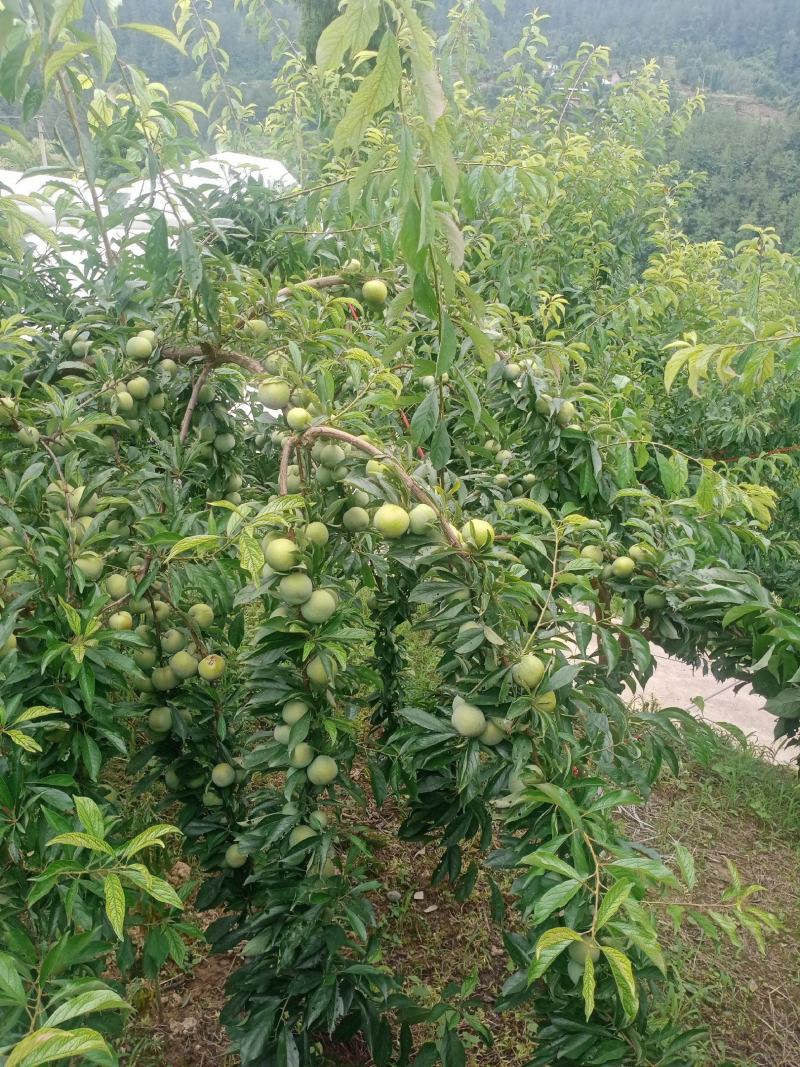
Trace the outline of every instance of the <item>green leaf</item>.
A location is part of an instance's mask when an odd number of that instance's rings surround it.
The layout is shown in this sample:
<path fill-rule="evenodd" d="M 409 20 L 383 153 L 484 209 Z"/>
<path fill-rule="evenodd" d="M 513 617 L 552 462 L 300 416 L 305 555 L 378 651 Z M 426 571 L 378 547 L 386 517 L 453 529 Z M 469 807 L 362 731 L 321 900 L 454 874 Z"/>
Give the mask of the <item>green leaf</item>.
<path fill-rule="evenodd" d="M 584 969 L 582 985 L 582 991 L 584 1003 L 585 1018 L 587 1022 L 593 1013 L 595 1004 L 595 990 L 596 986 L 595 973 L 595 966 L 593 961 L 590 956 L 587 956 Z"/>
<path fill-rule="evenodd" d="M 73 63 L 77 57 L 95 50 L 95 45 L 84 40 L 80 42 L 73 42 L 66 44 L 48 57 L 43 69 L 43 81 L 46 90 L 52 81 L 63 68 Z"/>
<path fill-rule="evenodd" d="M 465 243 L 463 233 L 452 215 L 440 211 L 435 213 L 440 227 L 446 238 L 452 264 L 457 271 L 463 265 L 465 254 Z"/>
<path fill-rule="evenodd" d="M 87 1056 L 93 1053 L 103 1053 L 110 1057 L 111 1053 L 103 1038 L 96 1031 L 86 1028 L 79 1028 L 72 1030 L 63 1030 L 46 1027 L 37 1030 L 15 1045 L 5 1063 L 5 1067 L 38 1067 L 56 1060 Z"/>
<path fill-rule="evenodd" d="M 339 153 L 346 147 L 360 142 L 374 116 L 394 101 L 399 87 L 401 75 L 401 60 L 397 39 L 387 31 L 382 40 L 373 69 L 366 76 L 351 100 L 343 117 L 337 126 L 334 135 L 334 150 Z"/>
<path fill-rule="evenodd" d="M 571 942 L 582 940 L 581 935 L 575 931 L 568 928 L 556 927 L 544 932 L 536 943 L 535 957 L 528 970 L 528 979 L 529 983 L 541 977 L 554 961 Z"/>
<path fill-rule="evenodd" d="M 666 391 L 669 392 L 678 374 L 685 365 L 688 360 L 692 349 L 688 347 L 677 351 L 670 357 L 665 366 L 664 373 L 664 383 Z"/>
<path fill-rule="evenodd" d="M 146 891 L 154 899 L 180 910 L 182 910 L 184 906 L 183 902 L 174 889 L 169 883 L 164 880 L 158 878 L 152 877 Z"/>
<path fill-rule="evenodd" d="M 103 815 L 95 802 L 88 797 L 76 796 L 73 799 L 78 817 L 85 830 L 99 839 L 105 839 L 105 827 Z"/>
<path fill-rule="evenodd" d="M 18 716 L 13 720 L 15 725 L 41 718 L 61 714 L 61 709 L 49 706 L 42 706 L 38 705 L 26 709 Z"/>
<path fill-rule="evenodd" d="M 634 1017 L 638 1010 L 638 995 L 631 962 L 627 956 L 619 950 L 607 945 L 600 945 L 601 950 L 611 969 L 620 1000 L 623 1009 L 630 1018 Z"/>
<path fill-rule="evenodd" d="M 263 551 L 260 544 L 246 529 L 241 535 L 238 542 L 239 560 L 242 567 L 250 576 L 255 586 L 260 583 L 265 561 Z"/>
<path fill-rule="evenodd" d="M 117 51 L 116 42 L 112 32 L 104 21 L 98 17 L 95 21 L 94 30 L 98 59 L 103 78 L 107 79 L 115 61 Z"/>
<path fill-rule="evenodd" d="M 110 856 L 114 856 L 114 850 L 103 840 L 90 834 L 78 832 L 68 832 L 55 837 L 48 842 L 48 846 L 59 845 L 68 845 L 82 848 L 86 848 L 94 852 L 105 854 Z"/>
<path fill-rule="evenodd" d="M 74 635 L 80 635 L 82 631 L 82 625 L 81 618 L 76 609 L 65 601 L 59 595 L 58 600 L 59 604 L 64 614 L 68 624 Z"/>
<path fill-rule="evenodd" d="M 165 216 L 162 211 L 156 217 L 147 235 L 145 246 L 144 262 L 149 272 L 156 280 L 165 274 L 169 263 L 169 248 L 168 229 Z"/>
<path fill-rule="evenodd" d="M 47 38 L 51 44 L 55 43 L 65 26 L 78 20 L 84 15 L 84 0 L 56 0 L 52 5 L 52 14 L 49 21 Z"/>
<path fill-rule="evenodd" d="M 31 752 L 42 752 L 42 747 L 36 740 L 20 730 L 12 729 L 6 730 L 6 736 L 16 745 L 26 751 Z"/>
<path fill-rule="evenodd" d="M 163 838 L 168 835 L 176 834 L 180 835 L 181 831 L 176 826 L 169 824 L 155 824 L 141 832 L 119 850 L 119 855 L 124 858 L 130 858 L 146 848 L 155 847 L 164 848 Z"/>
<path fill-rule="evenodd" d="M 167 561 L 170 561 L 178 556 L 189 552 L 193 552 L 197 554 L 214 551 L 222 545 L 223 539 L 220 535 L 209 535 L 195 535 L 184 538 L 180 540 L 173 546 L 168 555 Z"/>
<path fill-rule="evenodd" d="M 596 931 L 600 929 L 620 910 L 630 895 L 634 883 L 626 879 L 615 882 L 603 898 L 598 911 L 595 926 Z"/>
<path fill-rule="evenodd" d="M 284 1024 L 281 1030 L 276 1051 L 276 1067 L 300 1067 L 300 1056 L 293 1033 L 288 1025 Z"/>
<path fill-rule="evenodd" d="M 14 959 L 5 953 L 0 952 L 0 1003 L 22 1005 L 26 1004 L 26 995 L 22 980 L 17 970 Z"/>
<path fill-rule="evenodd" d="M 185 47 L 179 38 L 171 31 L 162 26 L 150 24 L 138 23 L 134 22 L 121 24 L 118 29 L 127 29 L 146 34 L 154 37 L 169 45 L 185 55 Z"/>
<path fill-rule="evenodd" d="M 472 341 L 475 347 L 481 361 L 487 369 L 494 363 L 495 354 L 493 345 L 490 339 L 476 326 L 471 322 L 467 320 L 463 320 L 460 324 Z"/>
<path fill-rule="evenodd" d="M 104 877 L 103 884 L 106 914 L 113 929 L 119 940 L 124 938 L 124 923 L 126 907 L 125 894 L 119 877 L 112 873 Z"/>
<path fill-rule="evenodd" d="M 559 874 L 568 879 L 580 879 L 580 874 L 576 869 L 554 854 L 545 850 L 539 850 L 523 857 L 520 862 L 526 864 Z"/>
<path fill-rule="evenodd" d="M 437 733 L 453 733 L 450 723 L 436 717 L 420 709 L 412 708 L 402 708 L 399 713 L 402 717 L 424 729 Z"/>
<path fill-rule="evenodd" d="M 694 887 L 696 883 L 695 864 L 692 854 L 682 845 L 676 842 L 675 847 L 675 860 L 687 889 L 691 891 Z"/>
<path fill-rule="evenodd" d="M 179 248 L 183 273 L 187 284 L 192 294 L 196 293 L 203 279 L 203 267 L 202 260 L 191 230 L 186 226 L 182 226 L 180 231 Z"/>
<path fill-rule="evenodd" d="M 452 451 L 450 436 L 445 422 L 440 422 L 434 432 L 430 447 L 430 459 L 434 467 L 438 470 L 443 469 L 448 463 L 451 457 Z"/>
<path fill-rule="evenodd" d="M 410 423 L 412 436 L 415 443 L 420 444 L 426 442 L 433 432 L 439 420 L 439 398 L 438 393 L 435 389 L 431 389 L 417 408 L 413 415 Z"/>
<path fill-rule="evenodd" d="M 58 1025 L 73 1018 L 101 1011 L 125 1009 L 129 1007 L 125 1000 L 112 989 L 107 988 L 87 991 L 76 996 L 58 1006 L 54 1012 L 47 1018 L 46 1023 L 50 1027 Z"/>
<path fill-rule="evenodd" d="M 439 377 L 450 370 L 457 351 L 457 336 L 452 322 L 447 313 L 443 311 L 441 322 L 441 334 L 436 366 L 436 373 Z"/>
<path fill-rule="evenodd" d="M 330 23 L 323 31 L 317 44 L 316 57 L 317 64 L 323 71 L 338 68 L 347 52 L 354 54 L 367 48 L 378 27 L 380 18 L 380 7 L 379 0 L 350 0 L 344 13 Z"/>
<path fill-rule="evenodd" d="M 561 908 L 573 898 L 584 883 L 578 880 L 568 880 L 557 885 L 546 891 L 536 902 L 533 914 L 534 923 L 538 925 L 551 915 L 555 911 Z"/>

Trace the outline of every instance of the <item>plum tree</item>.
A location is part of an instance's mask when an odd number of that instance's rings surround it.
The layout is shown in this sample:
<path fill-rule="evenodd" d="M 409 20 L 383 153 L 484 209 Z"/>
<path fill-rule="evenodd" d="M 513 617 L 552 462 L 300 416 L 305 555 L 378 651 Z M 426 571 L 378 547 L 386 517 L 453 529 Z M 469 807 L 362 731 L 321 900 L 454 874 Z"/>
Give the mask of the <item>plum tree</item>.
<path fill-rule="evenodd" d="M 679 441 L 656 366 L 678 322 L 710 323 L 732 348 L 701 361 L 680 342 L 666 362 L 695 387 L 717 362 L 756 387 L 749 349 L 759 348 L 763 374 L 785 341 L 759 347 L 726 308 L 745 306 L 756 268 L 689 245 L 675 232 L 675 203 L 648 149 L 676 125 L 650 72 L 609 98 L 599 57 L 583 57 L 580 94 L 555 71 L 544 96 L 524 61 L 492 110 L 476 157 L 470 78 L 452 92 L 439 81 L 436 46 L 412 2 L 345 4 L 321 44 L 319 71 L 287 70 L 268 129 L 303 181 L 276 191 L 247 182 L 219 200 L 213 219 L 191 195 L 175 232 L 156 202 L 129 206 L 119 171 L 178 163 L 189 112 L 135 72 L 133 94 L 117 76 L 103 14 L 94 41 L 76 9 L 41 10 L 42 26 L 9 13 L 0 46 L 0 82 L 24 114 L 53 91 L 79 119 L 66 143 L 92 147 L 76 203 L 85 263 L 78 288 L 61 250 L 26 251 L 12 203 L 0 202 L 0 682 L 4 698 L 1 746 L 1 864 L 16 872 L 0 921 L 0 940 L 19 956 L 7 985 L 17 999 L 2 1040 L 25 1041 L 69 982 L 101 984 L 109 930 L 119 942 L 118 967 L 156 977 L 158 960 L 181 944 L 180 896 L 137 864 L 162 829 L 126 844 L 116 831 L 131 807 L 107 796 L 109 779 L 176 811 L 184 849 L 205 875 L 196 906 L 219 910 L 208 936 L 224 952 L 246 944 L 229 984 L 225 1018 L 242 1063 L 319 1064 L 323 1037 L 348 1042 L 359 1029 L 375 1062 L 411 1055 L 407 1019 L 436 1022 L 382 963 L 367 823 L 374 809 L 438 858 L 433 880 L 466 901 L 482 873 L 512 956 L 501 1008 L 534 1003 L 541 1019 L 536 1060 L 582 1066 L 590 1048 L 642 1048 L 648 1062 L 665 1062 L 667 1040 L 650 1029 L 646 1004 L 665 1002 L 650 892 L 675 884 L 667 866 L 632 849 L 608 804 L 646 795 L 663 761 L 675 764 L 673 715 L 643 717 L 621 698 L 652 671 L 651 639 L 690 660 L 706 649 L 717 672 L 748 678 L 765 691 L 788 733 L 798 719 L 796 619 L 749 571 L 751 545 L 763 552 L 774 498 L 752 479 Z M 77 927 L 104 951 L 69 962 L 45 990 L 34 990 L 26 945 L 72 944 Z M 209 82 L 213 135 L 246 147 L 257 133 L 235 94 L 224 93 L 221 62 Z M 476 1019 L 448 998 L 445 1030 L 419 1050 L 420 1062 L 465 1063 L 465 1035 Z M 750 247 L 766 274 L 764 323 L 797 335 L 776 261 Z M 218 47 L 179 3 L 180 45 L 202 63 Z M 759 932 L 767 921 L 734 885 L 736 917 Z M 511 894 L 492 887 L 497 866 L 516 872 Z M 121 219 L 110 232 L 98 181 Z M 469 43 L 473 27 L 460 4 L 453 17 Z M 146 932 L 129 936 L 147 898 Z M 98 1044 L 70 1055 L 110 1057 Z M 436 669 L 419 670 L 420 643 Z"/>

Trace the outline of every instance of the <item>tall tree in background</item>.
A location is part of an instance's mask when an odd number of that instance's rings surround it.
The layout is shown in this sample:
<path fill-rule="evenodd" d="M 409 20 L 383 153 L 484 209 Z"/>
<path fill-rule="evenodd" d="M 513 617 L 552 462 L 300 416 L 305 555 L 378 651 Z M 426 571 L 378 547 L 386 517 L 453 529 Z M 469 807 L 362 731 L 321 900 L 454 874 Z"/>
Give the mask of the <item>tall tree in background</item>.
<path fill-rule="evenodd" d="M 302 19 L 300 39 L 310 61 L 314 59 L 318 40 L 326 26 L 335 18 L 338 8 L 338 0 L 297 0 Z"/>

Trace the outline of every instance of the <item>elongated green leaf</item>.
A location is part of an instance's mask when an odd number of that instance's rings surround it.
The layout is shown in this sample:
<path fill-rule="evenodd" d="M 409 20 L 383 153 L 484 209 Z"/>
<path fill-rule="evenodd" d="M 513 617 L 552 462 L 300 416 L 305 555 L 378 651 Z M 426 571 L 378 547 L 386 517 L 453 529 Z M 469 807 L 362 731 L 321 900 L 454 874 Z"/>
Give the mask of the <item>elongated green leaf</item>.
<path fill-rule="evenodd" d="M 80 994 L 59 1005 L 46 1021 L 47 1026 L 52 1027 L 63 1023 L 71 1019 L 101 1011 L 127 1009 L 128 1005 L 122 997 L 112 989 L 107 988 L 88 991 Z"/>
<path fill-rule="evenodd" d="M 66 43 L 62 48 L 50 55 L 45 64 L 43 70 L 44 88 L 48 88 L 54 77 L 66 66 L 72 64 L 77 57 L 95 50 L 95 46 L 88 41 Z"/>
<path fill-rule="evenodd" d="M 159 901 L 181 910 L 183 909 L 184 905 L 174 888 L 167 881 L 153 877 L 146 890 L 150 896 Z"/>
<path fill-rule="evenodd" d="M 76 609 L 66 602 L 59 596 L 59 604 L 74 635 L 80 635 L 82 631 L 82 627 L 81 618 Z"/>
<path fill-rule="evenodd" d="M 103 885 L 106 914 L 115 933 L 121 941 L 124 936 L 124 923 L 126 907 L 124 890 L 119 878 L 116 874 L 111 873 L 104 878 Z"/>
<path fill-rule="evenodd" d="M 261 576 L 264 566 L 264 554 L 259 542 L 245 530 L 241 534 L 238 544 L 239 558 L 241 566 L 250 576 L 256 585 L 261 581 Z"/>
<path fill-rule="evenodd" d="M 596 986 L 595 971 L 595 966 L 591 956 L 587 956 L 585 963 L 582 985 L 582 991 L 584 1003 L 585 1018 L 587 1022 L 593 1013 L 595 1004 L 595 990 Z"/>
<path fill-rule="evenodd" d="M 551 852 L 542 849 L 529 854 L 522 858 L 521 862 L 548 871 L 560 874 L 568 879 L 580 879 L 580 874 L 575 868 Z"/>
<path fill-rule="evenodd" d="M 568 880 L 557 885 L 546 891 L 536 902 L 533 915 L 534 923 L 538 924 L 562 907 L 572 899 L 584 883 L 576 880 Z"/>
<path fill-rule="evenodd" d="M 675 848 L 675 859 L 686 887 L 691 891 L 694 887 L 696 883 L 695 864 L 692 854 L 680 843 L 676 843 Z"/>
<path fill-rule="evenodd" d="M 49 706 L 44 706 L 38 705 L 26 709 L 18 716 L 14 720 L 15 725 L 41 718 L 61 714 L 61 709 Z"/>
<path fill-rule="evenodd" d="M 171 560 L 188 552 L 199 554 L 213 551 L 221 546 L 222 541 L 222 537 L 218 535 L 194 535 L 182 539 L 173 546 L 167 558 Z"/>
<path fill-rule="evenodd" d="M 56 0 L 52 5 L 52 14 L 49 21 L 47 37 L 51 44 L 55 43 L 65 26 L 80 19 L 84 12 L 84 0 Z"/>
<path fill-rule="evenodd" d="M 616 881 L 603 898 L 598 911 L 595 927 L 598 931 L 616 914 L 630 896 L 634 883 L 628 880 Z"/>
<path fill-rule="evenodd" d="M 92 1053 L 105 1053 L 110 1056 L 110 1051 L 101 1035 L 95 1031 L 87 1028 L 79 1028 L 72 1030 L 63 1030 L 46 1027 L 37 1030 L 18 1043 L 11 1052 L 4 1067 L 35 1067 L 62 1059 L 87 1056 Z"/>
<path fill-rule="evenodd" d="M 439 419 L 439 399 L 437 391 L 433 388 L 426 396 L 413 414 L 411 421 L 411 431 L 415 443 L 421 444 L 427 441 L 433 432 Z"/>
<path fill-rule="evenodd" d="M 69 845 L 77 847 L 86 848 L 91 851 L 105 854 L 110 856 L 114 855 L 113 849 L 107 842 L 88 833 L 74 832 L 69 832 L 57 836 L 51 839 L 48 843 L 50 845 Z"/>
<path fill-rule="evenodd" d="M 340 153 L 345 147 L 360 142 L 372 119 L 395 100 L 401 77 L 401 60 L 397 39 L 387 31 L 382 40 L 373 69 L 363 80 L 357 91 L 351 99 L 345 114 L 337 126 L 334 135 L 334 149 Z"/>
<path fill-rule="evenodd" d="M 572 941 L 581 941 L 581 935 L 576 931 L 563 927 L 555 927 L 543 933 L 536 944 L 535 957 L 528 969 L 528 980 L 529 984 L 541 977 L 560 954 Z"/>
<path fill-rule="evenodd" d="M 669 392 L 678 374 L 688 361 L 691 352 L 691 348 L 684 348 L 676 352 L 670 357 L 665 366 L 664 375 L 664 383 L 666 391 Z"/>
<path fill-rule="evenodd" d="M 85 830 L 92 835 L 100 839 L 105 839 L 105 826 L 103 816 L 97 804 L 88 797 L 77 796 L 73 798 L 78 817 Z"/>
<path fill-rule="evenodd" d="M 10 955 L 0 952 L 0 1003 L 22 1005 L 26 1004 L 26 995 L 22 980 L 19 974 L 14 960 Z"/>
<path fill-rule="evenodd" d="M 340 66 L 346 53 L 354 54 L 366 48 L 378 28 L 380 16 L 380 5 L 378 0 L 349 0 L 345 11 L 324 29 L 317 44 L 316 57 L 317 65 L 323 70 L 335 69 Z"/>
<path fill-rule="evenodd" d="M 103 78 L 108 78 L 116 57 L 117 50 L 115 38 L 106 23 L 99 16 L 95 21 L 94 30 L 99 64 Z"/>
<path fill-rule="evenodd" d="M 10 729 L 6 731 L 6 736 L 16 745 L 26 751 L 31 752 L 42 752 L 42 747 L 36 740 L 20 730 L 14 729 Z"/>
<path fill-rule="evenodd" d="M 155 824 L 140 833 L 120 849 L 119 853 L 121 857 L 128 858 L 149 847 L 155 847 L 164 848 L 163 837 L 182 833 L 178 828 L 170 824 Z"/>
<path fill-rule="evenodd" d="M 623 1009 L 629 1017 L 635 1016 L 638 1009 L 638 995 L 631 962 L 627 956 L 619 950 L 607 945 L 601 945 L 601 950 L 611 969 Z"/>
<path fill-rule="evenodd" d="M 135 22 L 120 24 L 119 29 L 127 29 L 152 36 L 171 46 L 183 54 L 186 54 L 184 45 L 178 37 L 171 31 L 162 26 Z"/>

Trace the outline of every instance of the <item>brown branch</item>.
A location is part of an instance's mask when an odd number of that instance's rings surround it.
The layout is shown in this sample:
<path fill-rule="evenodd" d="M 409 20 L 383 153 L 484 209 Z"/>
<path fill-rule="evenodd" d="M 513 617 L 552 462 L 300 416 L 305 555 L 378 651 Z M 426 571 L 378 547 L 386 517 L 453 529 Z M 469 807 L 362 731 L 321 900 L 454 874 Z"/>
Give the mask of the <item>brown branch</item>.
<path fill-rule="evenodd" d="M 277 298 L 285 298 L 291 295 L 297 288 L 302 286 L 317 289 L 322 289 L 335 287 L 348 284 L 345 278 L 339 275 L 332 275 L 315 278 L 311 278 L 305 279 L 284 287 L 278 291 Z"/>
<path fill-rule="evenodd" d="M 282 447 L 279 475 L 279 492 L 284 495 L 287 491 L 288 461 L 291 448 L 302 440 L 310 441 L 317 437 L 328 437 L 343 441 L 372 457 L 391 464 L 397 474 L 410 494 L 435 511 L 448 543 L 461 554 L 465 554 L 463 543 L 457 530 L 447 519 L 440 506 L 405 470 L 400 462 L 385 451 L 358 437 L 336 428 L 325 426 L 313 426 L 296 437 L 287 438 Z"/>
<path fill-rule="evenodd" d="M 222 349 L 217 350 L 198 345 L 180 348 L 169 346 L 162 347 L 162 355 L 178 363 L 186 363 L 196 359 L 206 359 L 211 368 L 228 363 L 235 364 L 255 374 L 266 374 L 265 368 L 256 360 L 250 357 L 232 350 Z"/>
<path fill-rule="evenodd" d="M 200 392 L 207 379 L 211 369 L 211 365 L 206 365 L 200 372 L 194 384 L 181 425 L 179 439 L 181 443 L 185 442 L 188 436 L 193 415 L 198 403 Z"/>

